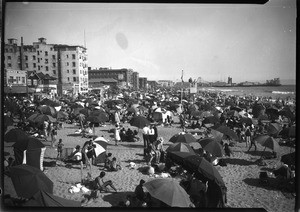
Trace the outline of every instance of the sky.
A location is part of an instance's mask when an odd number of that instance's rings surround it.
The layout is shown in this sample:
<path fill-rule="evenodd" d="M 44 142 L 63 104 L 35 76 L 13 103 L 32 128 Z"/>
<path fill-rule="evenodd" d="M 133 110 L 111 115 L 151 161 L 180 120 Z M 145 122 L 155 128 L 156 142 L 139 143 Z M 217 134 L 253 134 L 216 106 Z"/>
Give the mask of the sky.
<path fill-rule="evenodd" d="M 264 5 L 256 4 L 196 4 L 104 3 L 73 3 L 7 2 L 5 7 L 4 32 L 4 38 L 6 43 L 8 38 L 17 38 L 19 43 L 22 36 L 25 45 L 31 45 L 41 37 L 46 38 L 48 44 L 86 45 L 88 53 L 88 66 L 93 68 L 108 67 L 115 69 L 128 68 L 138 72 L 140 77 L 146 77 L 150 80 L 168 80 L 179 81 L 183 72 L 183 80 L 202 78 L 206 81 L 227 81 L 227 77 L 231 76 L 236 83 L 246 81 L 262 82 L 278 77 L 282 80 L 296 80 L 296 0 L 271 0 Z"/>

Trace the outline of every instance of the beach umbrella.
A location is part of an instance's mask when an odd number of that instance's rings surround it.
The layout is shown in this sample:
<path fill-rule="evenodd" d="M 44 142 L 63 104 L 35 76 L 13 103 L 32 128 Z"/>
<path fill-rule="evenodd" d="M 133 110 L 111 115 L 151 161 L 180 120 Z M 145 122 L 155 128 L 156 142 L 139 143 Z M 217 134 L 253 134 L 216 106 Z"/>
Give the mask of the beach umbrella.
<path fill-rule="evenodd" d="M 245 123 L 247 125 L 251 126 L 253 123 L 252 119 L 247 117 L 241 117 L 239 122 L 241 123 Z"/>
<path fill-rule="evenodd" d="M 191 146 L 190 145 L 186 143 L 178 142 L 179 143 L 174 143 L 169 146 L 166 150 L 166 152 L 170 152 L 174 151 L 185 152 L 195 153 Z"/>
<path fill-rule="evenodd" d="M 50 115 L 51 116 L 55 116 L 56 112 L 55 108 L 50 106 L 44 105 L 42 105 L 38 107 L 37 110 L 44 114 Z"/>
<path fill-rule="evenodd" d="M 196 142 L 192 142 L 187 144 L 193 148 L 193 150 L 197 150 L 203 147 L 199 144 L 201 143 Z"/>
<path fill-rule="evenodd" d="M 191 116 L 193 116 L 195 118 L 200 118 L 202 113 L 202 112 L 198 110 L 194 110 L 191 112 Z"/>
<path fill-rule="evenodd" d="M 219 126 L 214 126 L 210 128 L 218 131 L 228 136 L 232 139 L 234 140 L 238 140 L 238 137 L 236 133 L 228 127 L 223 125 Z"/>
<path fill-rule="evenodd" d="M 58 111 L 56 115 L 56 118 L 59 119 L 67 119 L 69 115 L 67 112 L 62 111 Z"/>
<path fill-rule="evenodd" d="M 260 117 L 258 116 L 262 114 L 263 114 L 265 110 L 265 107 L 261 104 L 254 104 L 252 108 L 252 113 L 254 118 Z"/>
<path fill-rule="evenodd" d="M 195 104 L 193 104 L 188 107 L 190 111 L 194 111 L 199 109 L 199 106 Z"/>
<path fill-rule="evenodd" d="M 40 139 L 31 136 L 27 136 L 27 137 L 18 140 L 11 146 L 22 151 L 27 150 L 37 149 L 40 148 L 44 148 L 45 146 L 40 140 Z"/>
<path fill-rule="evenodd" d="M 3 117 L 4 126 L 13 126 L 14 122 L 12 118 L 6 115 L 4 116 Z"/>
<path fill-rule="evenodd" d="M 200 116 L 201 119 L 210 117 L 214 117 L 212 113 L 209 111 L 203 111 Z"/>
<path fill-rule="evenodd" d="M 278 123 L 270 123 L 267 129 L 268 134 L 270 135 L 277 136 L 282 129 L 281 125 Z"/>
<path fill-rule="evenodd" d="M 99 144 L 100 145 L 105 149 L 107 149 L 108 142 L 104 137 L 100 136 L 97 137 L 93 140 L 94 142 Z"/>
<path fill-rule="evenodd" d="M 204 182 L 208 180 L 214 181 L 215 182 L 219 185 L 221 186 L 225 185 L 223 180 L 220 174 L 216 168 L 209 162 L 203 157 L 193 154 L 185 152 L 170 152 L 169 155 L 170 160 L 171 160 L 175 163 L 182 166 L 185 169 L 192 173 L 195 173 L 195 177 L 200 180 Z"/>
<path fill-rule="evenodd" d="M 268 148 L 276 152 L 278 151 L 279 147 L 279 145 L 277 141 L 272 137 L 268 135 L 259 135 L 253 139 L 255 140 L 263 146 L 266 148 L 264 149 Z"/>
<path fill-rule="evenodd" d="M 220 142 L 222 139 L 224 134 L 216 130 L 212 129 L 211 128 L 211 133 L 213 136 L 214 140 L 215 140 Z"/>
<path fill-rule="evenodd" d="M 158 112 L 156 111 L 154 112 L 153 112 L 152 116 L 155 121 L 162 121 L 163 117 L 163 116 L 162 112 Z"/>
<path fill-rule="evenodd" d="M 135 116 L 129 121 L 131 122 L 129 122 L 131 126 L 134 126 L 142 129 L 144 126 L 145 128 L 145 126 L 150 124 L 150 121 L 144 117 L 142 116 Z"/>
<path fill-rule="evenodd" d="M 89 116 L 90 114 L 90 109 L 86 108 L 81 108 L 83 109 L 78 110 L 78 112 L 86 116 Z"/>
<path fill-rule="evenodd" d="M 217 141 L 213 139 L 209 138 L 203 138 L 205 139 L 201 139 L 199 142 L 204 150 L 209 152 L 210 153 L 214 156 L 219 157 L 223 157 L 224 155 L 224 150 L 221 144 Z"/>
<path fill-rule="evenodd" d="M 136 114 L 138 112 L 138 108 L 134 107 L 131 107 L 127 109 L 127 112 Z"/>
<path fill-rule="evenodd" d="M 266 114 L 276 116 L 278 117 L 279 114 L 278 109 L 273 106 L 272 106 L 268 108 L 267 108 L 265 112 Z"/>
<path fill-rule="evenodd" d="M 293 120 L 295 119 L 295 116 L 290 107 L 286 106 L 277 112 L 279 113 L 277 114 L 284 116 Z"/>
<path fill-rule="evenodd" d="M 108 114 L 107 113 L 103 113 L 103 112 L 98 115 L 96 116 L 90 116 L 86 118 L 86 121 L 89 121 L 93 123 L 103 123 L 109 120 Z"/>
<path fill-rule="evenodd" d="M 171 137 L 169 141 L 173 143 L 177 143 L 180 142 L 185 143 L 189 143 L 196 142 L 197 141 L 195 137 L 192 134 L 188 133 L 178 133 L 180 134 L 176 134 Z"/>
<path fill-rule="evenodd" d="M 40 190 L 32 196 L 31 199 L 27 201 L 24 205 L 26 207 L 81 207 L 81 202 L 67 199 L 60 197 L 54 195 L 48 192 L 41 190 Z"/>
<path fill-rule="evenodd" d="M 19 128 L 14 128 L 10 130 L 4 135 L 4 141 L 7 142 L 16 142 L 22 140 L 26 140 L 29 135 L 24 131 Z"/>
<path fill-rule="evenodd" d="M 30 198 L 36 193 L 41 190 L 41 191 L 45 191 L 51 194 L 53 194 L 53 183 L 40 169 L 24 164 L 20 165 L 10 167 L 10 176 L 16 192 L 19 197 Z"/>
<path fill-rule="evenodd" d="M 44 114 L 37 114 L 39 115 L 34 114 L 27 119 L 30 122 L 32 122 L 36 124 L 41 124 L 45 121 L 55 122 L 57 121 L 55 117 L 54 119 L 52 116 Z"/>
<path fill-rule="evenodd" d="M 45 105 L 49 106 L 54 107 L 60 106 L 60 104 L 52 100 L 46 98 L 44 99 L 40 102 L 40 105 Z"/>
<path fill-rule="evenodd" d="M 230 106 L 230 110 L 233 110 L 239 112 L 243 110 L 243 109 L 238 106 Z"/>
<path fill-rule="evenodd" d="M 144 187 L 147 189 L 151 196 L 159 200 L 172 207 L 189 207 L 191 203 L 189 196 L 177 180 L 168 178 L 169 179 L 163 178 L 160 178 L 156 179 L 152 179 L 145 183 L 144 182 Z"/>
<path fill-rule="evenodd" d="M 289 153 L 281 156 L 281 162 L 285 163 L 283 164 L 291 165 L 295 165 L 295 161 L 296 157 L 295 156 L 295 152 L 291 152 L 293 153 Z"/>
<path fill-rule="evenodd" d="M 205 118 L 202 122 L 204 124 L 215 124 L 220 123 L 220 119 L 215 116 L 209 116 Z"/>

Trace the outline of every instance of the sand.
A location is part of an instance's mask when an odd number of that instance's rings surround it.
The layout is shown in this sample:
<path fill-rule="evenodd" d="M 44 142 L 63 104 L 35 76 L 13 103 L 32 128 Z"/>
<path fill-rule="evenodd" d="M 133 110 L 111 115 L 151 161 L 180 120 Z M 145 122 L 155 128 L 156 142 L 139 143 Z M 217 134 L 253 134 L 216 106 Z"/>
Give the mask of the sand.
<path fill-rule="evenodd" d="M 285 212 L 294 211 L 295 203 L 295 197 L 289 197 L 277 189 L 263 186 L 258 183 L 259 172 L 262 170 L 269 171 L 275 166 L 280 164 L 280 155 L 287 153 L 295 150 L 288 147 L 281 146 L 278 159 L 266 160 L 267 166 L 259 166 L 253 163 L 259 158 L 264 148 L 258 145 L 258 152 L 245 153 L 247 149 L 244 143 L 239 143 L 233 148 L 234 156 L 229 159 L 226 167 L 216 166 L 220 173 L 228 189 L 227 196 L 227 206 L 235 208 L 263 208 L 269 211 L 280 211 Z M 102 193 L 100 197 L 85 207 L 107 207 L 116 206 L 121 201 L 125 200 L 127 194 L 131 194 L 141 179 L 148 180 L 154 178 L 142 173 L 141 170 L 147 165 L 143 158 L 143 144 L 142 139 L 138 142 L 131 143 L 127 142 L 123 142 L 116 146 L 114 145 L 113 134 L 108 132 L 114 126 L 109 124 L 104 127 L 96 127 L 96 135 L 103 136 L 110 141 L 106 151 L 109 152 L 121 162 L 122 170 L 115 172 L 107 172 L 105 178 L 113 181 L 116 188 L 121 190 L 117 193 Z M 80 169 L 78 165 L 70 169 L 65 167 L 63 163 L 58 163 L 57 167 L 46 167 L 45 174 L 54 182 L 54 194 L 61 197 L 78 201 L 82 201 L 87 193 L 80 192 L 71 194 L 68 189 L 80 181 Z M 66 147 L 74 147 L 78 144 L 82 146 L 82 144 L 89 139 L 74 135 L 75 130 L 80 127 L 68 124 L 64 124 L 64 129 L 58 130 L 58 138 L 62 138 Z M 171 144 L 168 140 L 176 133 L 181 131 L 178 124 L 172 127 L 158 127 L 158 135 L 164 137 L 164 150 Z M 46 148 L 44 161 L 54 161 L 57 153 L 55 148 L 50 148 L 50 142 L 45 142 Z M 9 194 L 13 197 L 17 197 L 12 183 L 9 177 L 4 176 L 4 193 Z M 92 176 L 95 177 L 101 172 L 102 166 L 92 166 Z M 4 150 L 13 153 L 11 143 L 4 143 Z M 136 162 L 136 169 L 128 169 L 129 162 Z M 126 123 L 123 126 L 127 129 L 130 125 Z M 141 129 L 137 135 L 142 138 Z M 87 169 L 84 169 L 84 175 L 87 175 Z M 132 126 L 131 129 L 138 129 Z"/>

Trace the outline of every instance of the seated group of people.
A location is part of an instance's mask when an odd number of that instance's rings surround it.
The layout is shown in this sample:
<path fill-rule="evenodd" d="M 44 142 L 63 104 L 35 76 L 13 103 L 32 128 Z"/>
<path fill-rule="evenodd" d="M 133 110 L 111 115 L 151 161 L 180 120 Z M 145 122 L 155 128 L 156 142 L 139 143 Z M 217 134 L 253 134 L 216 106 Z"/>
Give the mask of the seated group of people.
<path fill-rule="evenodd" d="M 136 137 L 138 133 L 136 130 L 132 131 L 129 127 L 126 131 L 125 128 L 122 128 L 120 131 L 120 135 L 121 141 L 126 142 L 136 142 L 138 138 Z"/>
<path fill-rule="evenodd" d="M 108 153 L 105 159 L 104 166 L 108 171 L 117 171 L 122 169 L 121 165 L 118 163 L 116 157 L 113 157 L 111 160 L 112 154 L 113 153 Z"/>

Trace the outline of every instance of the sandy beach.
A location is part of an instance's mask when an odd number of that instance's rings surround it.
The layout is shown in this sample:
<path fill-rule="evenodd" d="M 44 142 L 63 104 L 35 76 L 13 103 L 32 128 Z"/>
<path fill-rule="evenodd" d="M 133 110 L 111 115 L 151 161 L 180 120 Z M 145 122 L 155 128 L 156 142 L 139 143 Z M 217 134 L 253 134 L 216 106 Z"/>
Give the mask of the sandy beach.
<path fill-rule="evenodd" d="M 281 145 L 278 159 L 265 160 L 267 166 L 259 166 L 254 163 L 260 156 L 264 148 L 258 144 L 258 151 L 246 153 L 245 143 L 238 143 L 232 149 L 234 153 L 234 157 L 228 158 L 226 167 L 216 166 L 222 177 L 227 187 L 227 206 L 234 208 L 263 208 L 271 212 L 280 211 L 285 212 L 294 211 L 295 203 L 295 197 L 285 194 L 272 186 L 266 187 L 259 184 L 259 171 L 267 171 L 270 177 L 271 169 L 281 164 L 280 159 L 281 155 L 295 150 Z M 108 132 L 114 125 L 108 124 L 103 127 L 95 127 L 95 135 L 102 136 L 110 141 L 106 151 L 109 152 L 121 162 L 122 170 L 115 172 L 107 172 L 106 179 L 111 179 L 114 183 L 115 187 L 121 190 L 117 193 L 102 193 L 100 197 L 93 202 L 85 207 L 109 207 L 116 206 L 120 201 L 124 201 L 127 195 L 133 192 L 141 179 L 147 180 L 153 178 L 141 172 L 147 165 L 143 158 L 143 143 L 141 139 L 139 142 L 123 142 L 116 146 L 114 145 L 113 134 Z M 64 163 L 58 161 L 56 167 L 46 167 L 44 173 L 54 182 L 54 195 L 68 199 L 82 201 L 89 192 L 85 193 L 81 191 L 77 193 L 69 193 L 68 189 L 73 185 L 80 182 L 80 166 L 75 166 L 70 169 L 65 167 Z M 64 129 L 59 130 L 57 138 L 61 138 L 66 148 L 82 145 L 87 139 L 73 133 L 80 127 L 74 125 L 64 124 Z M 168 140 L 175 134 L 181 131 L 175 119 L 176 124 L 171 127 L 158 126 L 158 135 L 164 137 L 164 150 L 171 144 Z M 57 153 L 56 148 L 50 148 L 50 142 L 44 142 L 47 148 L 45 152 L 44 161 L 47 162 L 55 161 Z M 4 178 L 4 194 L 10 194 L 13 198 L 17 196 L 10 178 L 6 176 Z M 102 164 L 92 167 L 92 177 L 98 176 L 102 168 Z M 12 143 L 4 143 L 4 150 L 13 154 Z M 129 162 L 136 163 L 136 169 L 128 169 Z M 137 129 L 126 123 L 122 125 L 126 128 Z M 142 132 L 139 129 L 138 136 L 142 138 Z M 83 175 L 86 176 L 88 169 L 84 169 Z"/>

